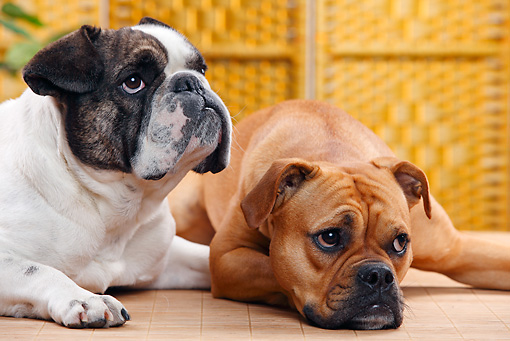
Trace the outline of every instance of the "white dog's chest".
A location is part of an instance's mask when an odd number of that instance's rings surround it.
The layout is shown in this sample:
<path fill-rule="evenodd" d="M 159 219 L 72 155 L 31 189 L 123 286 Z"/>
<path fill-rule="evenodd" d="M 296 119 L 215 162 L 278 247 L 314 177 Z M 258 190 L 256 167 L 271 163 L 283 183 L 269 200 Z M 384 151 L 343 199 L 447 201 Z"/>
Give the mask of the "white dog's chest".
<path fill-rule="evenodd" d="M 167 225 L 155 225 L 150 222 L 143 224 L 135 224 L 125 221 L 120 224 L 110 228 L 102 235 L 97 235 L 97 239 L 90 239 L 87 244 L 81 243 L 75 243 L 74 250 L 70 248 L 66 250 L 67 261 L 62 264 L 64 272 L 80 286 L 93 292 L 102 293 L 110 286 L 130 286 L 153 280 L 165 265 L 164 260 L 173 236 L 173 221 L 169 220 Z M 153 234 L 155 238 L 144 238 Z M 158 222 L 165 218 L 155 218 Z"/>
<path fill-rule="evenodd" d="M 102 218 L 106 219 L 104 232 L 96 234 L 95 239 L 90 239 L 88 245 L 77 246 L 81 249 L 82 258 L 77 260 L 77 267 L 71 268 L 72 264 L 66 264 L 66 273 L 74 274 L 70 276 L 78 285 L 94 292 L 104 292 L 108 286 L 128 286 L 152 280 L 161 270 L 164 265 L 163 260 L 168 250 L 174 232 L 173 219 L 168 219 L 166 211 L 154 212 L 154 208 L 145 214 L 140 213 L 142 207 L 136 205 L 141 201 L 134 199 L 128 206 L 127 201 L 117 207 L 120 212 L 116 212 L 111 208 L 106 211 L 112 216 Z M 77 257 L 74 251 L 68 249 L 70 257 Z M 152 239 L 146 236 L 155 235 Z M 166 220 L 166 224 L 160 223 Z"/>

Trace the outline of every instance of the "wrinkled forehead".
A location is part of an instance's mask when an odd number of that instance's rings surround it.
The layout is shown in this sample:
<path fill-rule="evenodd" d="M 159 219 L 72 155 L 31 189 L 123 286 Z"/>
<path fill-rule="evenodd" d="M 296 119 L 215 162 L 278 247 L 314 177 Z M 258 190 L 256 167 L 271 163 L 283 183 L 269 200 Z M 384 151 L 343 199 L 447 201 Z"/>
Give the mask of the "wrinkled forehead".
<path fill-rule="evenodd" d="M 105 65 L 105 72 L 116 81 L 116 77 L 125 77 L 124 70 L 130 67 L 134 70 L 149 66 L 158 70 L 158 73 L 164 70 L 168 64 L 168 58 L 166 49 L 162 43 L 155 37 L 138 30 L 133 30 L 130 28 L 122 28 L 118 30 L 103 30 L 100 36 L 95 43 L 98 51 L 102 56 L 102 60 Z"/>
<path fill-rule="evenodd" d="M 152 24 L 145 24 L 132 27 L 133 30 L 141 31 L 157 39 L 164 47 L 168 56 L 168 64 L 165 73 L 169 75 L 175 72 L 176 67 L 196 69 L 198 67 L 194 64 L 200 65 L 204 64 L 204 60 L 200 53 L 185 37 L 175 30 L 167 26 Z"/>
<path fill-rule="evenodd" d="M 379 217 L 398 217 L 406 219 L 409 213 L 408 205 L 404 193 L 391 172 L 380 169 L 374 168 L 368 172 L 359 170 L 355 174 L 351 174 L 352 180 L 363 206 L 365 206 L 369 214 Z M 366 218 L 370 220 L 371 216 Z"/>
<path fill-rule="evenodd" d="M 403 192 L 391 172 L 383 170 L 369 164 L 355 164 L 357 165 L 342 167 L 320 167 L 323 171 L 321 177 L 324 179 L 317 179 L 316 186 L 312 191 L 323 197 L 325 205 L 333 209 L 333 207 L 340 207 L 351 206 L 355 211 L 364 212 L 373 212 L 377 211 L 383 215 L 391 214 L 408 215 L 408 206 Z"/>

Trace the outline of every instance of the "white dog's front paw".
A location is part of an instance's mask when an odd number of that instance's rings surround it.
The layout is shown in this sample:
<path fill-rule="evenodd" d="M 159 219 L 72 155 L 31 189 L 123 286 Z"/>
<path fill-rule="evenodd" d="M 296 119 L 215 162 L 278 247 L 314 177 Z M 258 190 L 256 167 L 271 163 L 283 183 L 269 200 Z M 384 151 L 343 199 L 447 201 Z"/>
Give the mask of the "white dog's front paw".
<path fill-rule="evenodd" d="M 69 328 L 99 328 L 119 326 L 123 324 L 130 319 L 129 315 L 124 307 L 119 301 L 112 297 L 107 295 L 94 295 L 82 300 L 72 300 L 50 312 L 54 320 Z"/>

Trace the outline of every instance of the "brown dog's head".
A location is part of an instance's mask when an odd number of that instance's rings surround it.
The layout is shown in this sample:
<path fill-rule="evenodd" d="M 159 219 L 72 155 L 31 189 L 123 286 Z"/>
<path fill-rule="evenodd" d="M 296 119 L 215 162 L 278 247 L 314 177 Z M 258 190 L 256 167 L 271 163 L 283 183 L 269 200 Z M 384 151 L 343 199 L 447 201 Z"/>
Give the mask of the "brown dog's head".
<path fill-rule="evenodd" d="M 325 163 L 311 163 L 297 159 L 276 160 L 255 187 L 247 194 L 241 205 L 248 226 L 255 228 L 271 239 L 270 255 L 273 271 L 278 281 L 300 313 L 312 323 L 324 328 L 381 329 L 399 327 L 403 319 L 403 301 L 398 282 L 402 280 L 412 262 L 409 209 L 422 199 L 426 213 L 430 218 L 430 207 L 427 180 L 423 172 L 411 163 L 393 158 L 386 157 L 376 159 L 369 163 L 354 163 L 340 167 Z"/>

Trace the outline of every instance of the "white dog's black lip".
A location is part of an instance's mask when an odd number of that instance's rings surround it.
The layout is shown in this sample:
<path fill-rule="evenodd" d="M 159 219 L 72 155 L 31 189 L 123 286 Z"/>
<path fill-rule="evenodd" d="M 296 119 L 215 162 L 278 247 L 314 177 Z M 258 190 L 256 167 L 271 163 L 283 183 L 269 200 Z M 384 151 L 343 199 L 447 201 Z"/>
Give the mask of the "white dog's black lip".
<path fill-rule="evenodd" d="M 206 104 L 208 109 L 214 111 L 221 121 L 221 129 L 218 138 L 218 145 L 216 148 L 206 159 L 192 170 L 198 173 L 202 174 L 210 171 L 213 174 L 217 173 L 225 169 L 229 163 L 229 157 L 231 138 L 230 139 L 229 122 L 224 121 L 226 117 L 231 117 L 225 111 L 224 107 L 216 103 L 215 99 L 207 98 L 210 96 L 205 95 Z"/>
<path fill-rule="evenodd" d="M 192 170 L 200 174 L 202 174 L 210 171 L 210 172 L 214 174 L 219 172 L 225 169 L 228 165 L 228 161 L 225 156 L 227 153 L 227 149 L 230 148 L 228 144 L 223 141 L 224 129 L 223 127 L 218 138 L 219 143 L 215 150 L 202 162 Z"/>

